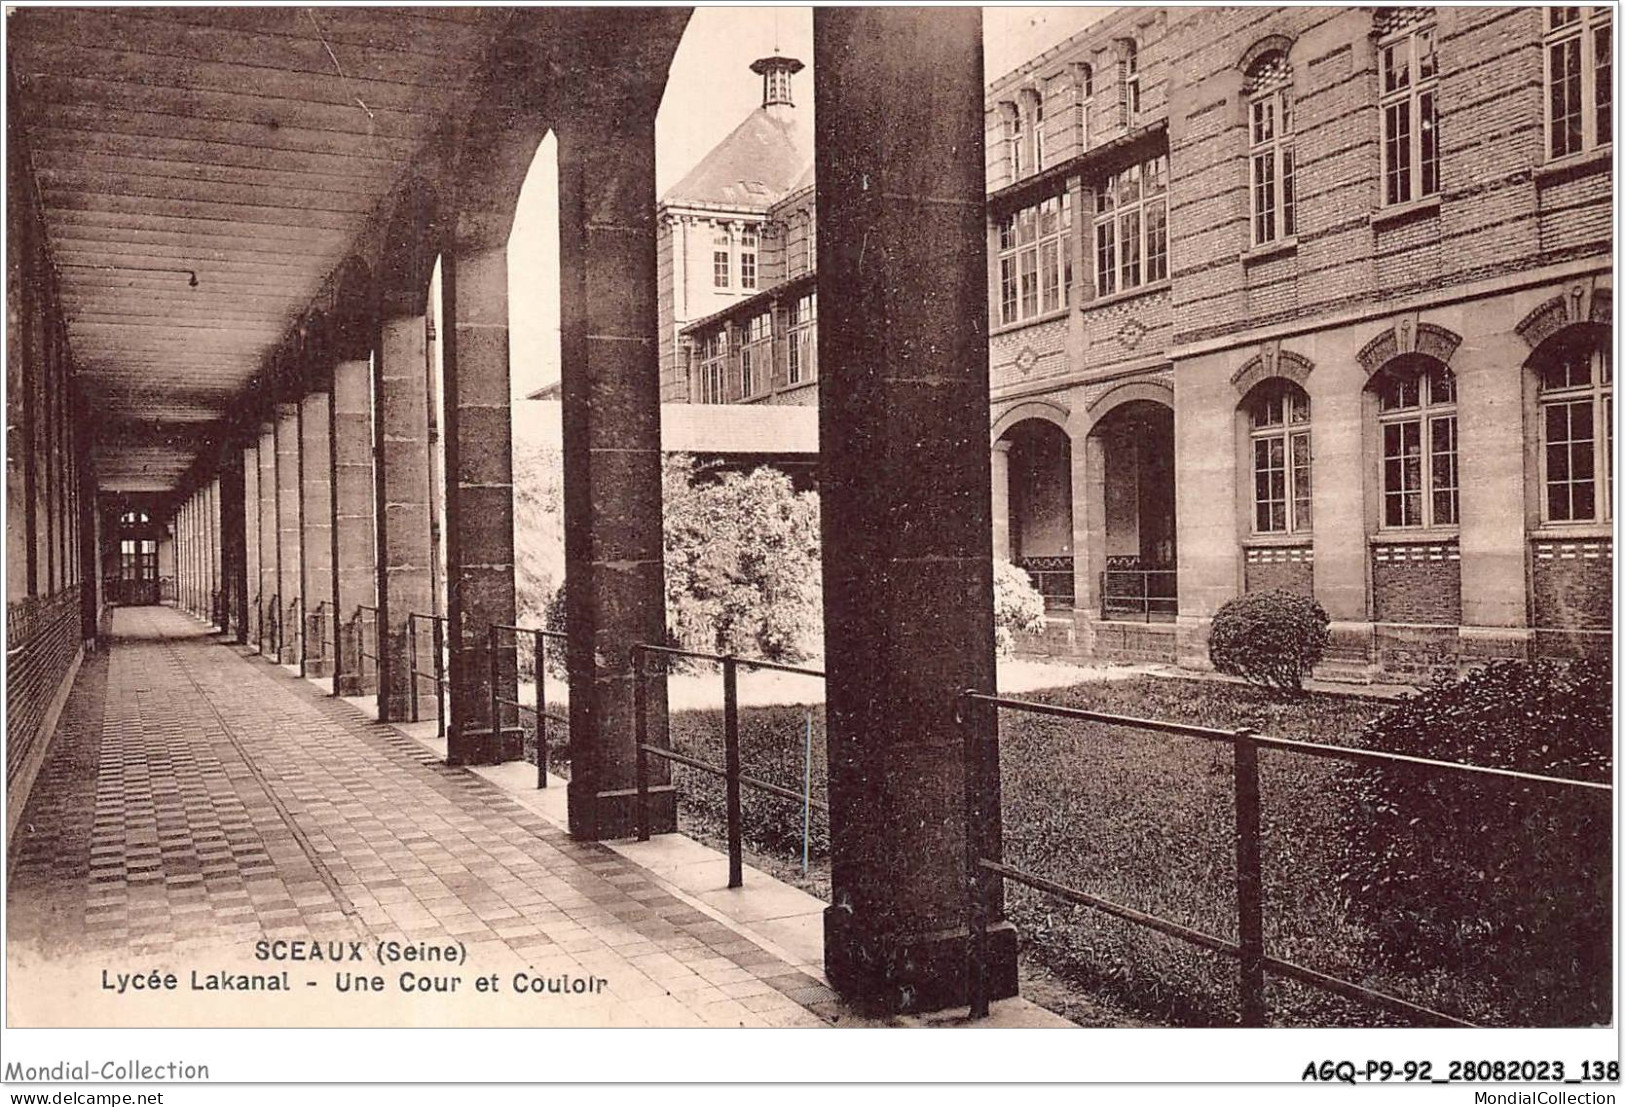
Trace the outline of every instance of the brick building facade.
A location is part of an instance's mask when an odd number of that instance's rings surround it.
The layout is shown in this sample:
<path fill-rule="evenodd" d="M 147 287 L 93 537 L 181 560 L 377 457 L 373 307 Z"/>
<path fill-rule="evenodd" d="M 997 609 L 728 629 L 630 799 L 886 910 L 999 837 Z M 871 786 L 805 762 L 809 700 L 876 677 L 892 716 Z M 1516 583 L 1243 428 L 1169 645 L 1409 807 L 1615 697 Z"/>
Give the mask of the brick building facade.
<path fill-rule="evenodd" d="M 1158 658 L 1203 668 L 1211 616 L 1238 592 L 1278 587 L 1314 596 L 1333 618 L 1334 644 L 1323 675 L 1353 679 L 1414 676 L 1494 657 L 1605 653 L 1612 643 L 1611 363 L 1612 25 L 1607 8 L 1138 8 L 1118 11 L 988 86 L 985 113 L 995 541 L 999 553 L 1026 567 L 1048 599 L 1050 627 L 1033 648 L 1083 656 Z M 764 288 L 681 327 L 673 369 L 694 401 L 813 402 L 813 194 L 805 183 L 763 209 Z"/>

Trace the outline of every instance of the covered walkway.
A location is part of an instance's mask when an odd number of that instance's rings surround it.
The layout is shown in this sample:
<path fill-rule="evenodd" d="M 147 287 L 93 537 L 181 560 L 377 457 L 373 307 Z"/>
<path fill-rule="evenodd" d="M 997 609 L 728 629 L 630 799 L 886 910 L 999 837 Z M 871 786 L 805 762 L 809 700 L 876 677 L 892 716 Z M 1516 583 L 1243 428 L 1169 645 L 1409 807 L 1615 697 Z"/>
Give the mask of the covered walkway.
<path fill-rule="evenodd" d="M 821 1026 L 839 1014 L 831 991 L 715 918 L 668 892 L 647 871 L 597 843 L 578 841 L 468 770 L 447 766 L 410 739 L 240 648 L 222 647 L 214 634 L 174 608 L 116 608 L 110 648 L 87 662 L 13 841 L 8 898 L 13 1022 L 76 1026 L 87 999 L 128 1026 L 156 1013 L 164 1023 L 309 1025 L 464 1020 L 591 1026 Z M 462 990 L 411 1005 L 393 989 L 376 998 L 335 991 L 335 971 L 385 975 L 392 987 L 399 970 L 375 963 L 254 963 L 254 944 L 261 938 L 374 945 L 381 940 L 467 945 L 466 964 L 429 970 L 463 976 Z M 246 974 L 291 969 L 285 1021 L 277 1016 L 283 996 L 190 991 L 189 972 L 219 967 Z M 127 1006 L 110 1005 L 101 970 L 177 971 L 180 995 L 132 996 Z M 518 972 L 608 981 L 600 993 L 546 998 L 547 1010 L 508 989 Z M 473 980 L 497 973 L 502 994 L 475 996 Z"/>

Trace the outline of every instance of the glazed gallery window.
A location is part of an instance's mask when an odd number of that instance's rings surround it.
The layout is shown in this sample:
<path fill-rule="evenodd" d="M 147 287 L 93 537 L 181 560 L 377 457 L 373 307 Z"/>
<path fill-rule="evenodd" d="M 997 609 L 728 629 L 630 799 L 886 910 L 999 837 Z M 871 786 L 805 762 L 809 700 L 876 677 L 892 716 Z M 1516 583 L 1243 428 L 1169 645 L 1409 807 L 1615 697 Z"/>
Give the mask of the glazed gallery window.
<path fill-rule="evenodd" d="M 1253 245 L 1262 245 L 1295 236 L 1295 197 L 1291 71 L 1282 55 L 1276 51 L 1254 63 L 1248 73 L 1249 149 L 1250 195 Z"/>
<path fill-rule="evenodd" d="M 713 282 L 715 288 L 724 289 L 730 287 L 732 246 L 730 233 L 725 226 L 715 232 L 713 239 Z"/>
<path fill-rule="evenodd" d="M 1612 407 L 1611 358 L 1606 347 L 1575 345 L 1560 350 L 1539 369 L 1539 401 L 1542 438 L 1542 473 L 1544 516 L 1549 523 L 1600 522 L 1611 519 Z"/>
<path fill-rule="evenodd" d="M 1286 533 L 1310 531 L 1312 523 L 1310 422 L 1310 400 L 1299 385 L 1280 379 L 1263 383 L 1251 392 L 1247 404 L 1253 477 L 1254 529 L 1256 533 Z"/>
<path fill-rule="evenodd" d="M 1549 158 L 1556 159 L 1611 144 L 1612 134 L 1612 22 L 1610 9 L 1597 7 L 1554 7 L 1545 9 L 1546 113 Z"/>
<path fill-rule="evenodd" d="M 1015 323 L 1060 310 L 1070 305 L 1073 276 L 1069 241 L 1072 224 L 1071 195 L 1063 193 L 1002 217 L 998 225 L 1001 324 Z"/>
<path fill-rule="evenodd" d="M 747 227 L 742 232 L 740 244 L 740 288 L 752 291 L 758 287 L 757 276 L 757 230 L 753 227 Z"/>
<path fill-rule="evenodd" d="M 816 292 L 809 292 L 794 300 L 790 306 L 788 323 L 789 327 L 787 359 L 787 380 L 790 385 L 796 385 L 816 379 L 817 354 L 816 335 Z"/>
<path fill-rule="evenodd" d="M 749 319 L 742 329 L 740 353 L 741 393 L 742 397 L 750 397 L 770 387 L 772 372 L 772 312 L 762 312 Z"/>
<path fill-rule="evenodd" d="M 700 357 L 698 388 L 698 402 L 705 404 L 717 404 L 726 402 L 726 387 L 728 352 L 727 330 L 723 329 L 705 337 L 699 345 Z"/>
<path fill-rule="evenodd" d="M 1381 137 L 1384 204 L 1400 204 L 1439 192 L 1438 110 L 1437 106 L 1438 74 L 1433 25 L 1409 25 L 1379 42 Z"/>
<path fill-rule="evenodd" d="M 1112 175 L 1096 193 L 1095 239 L 1096 295 L 1104 296 L 1168 278 L 1167 189 L 1167 158 L 1160 156 Z"/>
<path fill-rule="evenodd" d="M 1435 368 L 1424 371 L 1388 370 L 1377 385 L 1382 466 L 1383 526 L 1388 528 L 1451 527 L 1459 522 L 1457 431 L 1455 378 L 1447 369 Z"/>

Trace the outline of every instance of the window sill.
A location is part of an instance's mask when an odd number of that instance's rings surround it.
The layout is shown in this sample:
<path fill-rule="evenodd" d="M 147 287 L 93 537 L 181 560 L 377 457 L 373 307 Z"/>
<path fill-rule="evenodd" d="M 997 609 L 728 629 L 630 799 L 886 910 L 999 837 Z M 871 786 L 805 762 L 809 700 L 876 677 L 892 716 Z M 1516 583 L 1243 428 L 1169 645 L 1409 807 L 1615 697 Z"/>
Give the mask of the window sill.
<path fill-rule="evenodd" d="M 1610 169 L 1612 165 L 1613 149 L 1611 144 L 1552 160 L 1535 167 L 1533 175 L 1537 185 L 1552 185 L 1581 176 Z"/>
<path fill-rule="evenodd" d="M 1273 533 L 1254 533 L 1243 539 L 1241 544 L 1245 548 L 1289 548 L 1308 547 L 1313 545 L 1313 532 L 1303 532 Z"/>
<path fill-rule="evenodd" d="M 990 330 L 989 337 L 1011 333 L 1046 323 L 1066 319 L 1072 311 L 1072 307 L 1064 307 L 1011 323 L 998 325 Z"/>
<path fill-rule="evenodd" d="M 1440 198 L 1437 194 L 1404 203 L 1382 207 L 1372 212 L 1369 218 L 1370 225 L 1374 228 L 1401 223 L 1431 215 L 1436 215 L 1440 207 Z"/>
<path fill-rule="evenodd" d="M 1371 536 L 1368 542 L 1372 545 L 1415 544 L 1424 544 L 1450 542 L 1459 542 L 1459 527 L 1427 528 L 1416 528 L 1395 528 L 1380 530 Z"/>
<path fill-rule="evenodd" d="M 1572 523 L 1554 522 L 1544 522 L 1529 533 L 1530 540 L 1570 540 L 1613 539 L 1613 525 L 1607 522 L 1585 521 Z"/>
<path fill-rule="evenodd" d="M 1282 256 L 1295 255 L 1297 250 L 1297 240 L 1295 236 L 1257 246 L 1240 254 L 1240 261 L 1245 266 Z"/>
<path fill-rule="evenodd" d="M 1083 302 L 1082 307 L 1085 311 L 1118 304 L 1169 290 L 1171 286 L 1171 280 L 1163 279 L 1158 281 L 1140 286 L 1130 290 L 1118 292 Z"/>

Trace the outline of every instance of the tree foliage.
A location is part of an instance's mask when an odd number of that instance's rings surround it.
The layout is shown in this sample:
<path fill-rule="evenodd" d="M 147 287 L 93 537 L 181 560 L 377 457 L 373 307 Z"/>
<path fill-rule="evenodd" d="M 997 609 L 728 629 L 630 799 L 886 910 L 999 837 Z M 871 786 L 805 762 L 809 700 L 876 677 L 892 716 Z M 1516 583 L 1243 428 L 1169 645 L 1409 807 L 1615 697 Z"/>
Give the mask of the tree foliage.
<path fill-rule="evenodd" d="M 1017 632 L 1034 633 L 1042 631 L 1044 624 L 1044 601 L 1027 573 L 1007 560 L 996 559 L 994 563 L 994 617 L 997 655 L 1003 658 L 1015 652 L 1015 636 Z"/>
<path fill-rule="evenodd" d="M 1303 679 L 1321 659 L 1329 639 L 1329 617 L 1315 600 L 1293 593 L 1278 590 L 1244 594 L 1224 604 L 1213 618 L 1209 638 L 1209 659 L 1217 671 L 1241 677 L 1261 687 L 1296 693 L 1301 691 Z"/>
<path fill-rule="evenodd" d="M 1612 824 L 1609 794 L 1537 783 L 1394 766 L 1346 766 L 1338 772 L 1337 788 L 1347 798 L 1337 882 L 1349 912 L 1369 933 L 1367 955 L 1384 965 L 1415 973 L 1488 974 L 1518 992 L 1517 1006 L 1530 1025 L 1567 1025 L 1610 1022 Z M 1387 712 L 1367 727 L 1360 744 L 1398 753 L 1606 784 L 1611 774 L 1612 688 L 1607 662 L 1542 663 L 1501 662 L 1476 672 L 1460 682 L 1441 682 Z"/>

